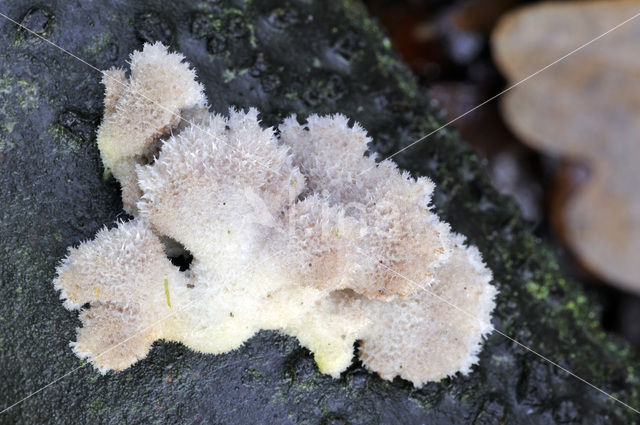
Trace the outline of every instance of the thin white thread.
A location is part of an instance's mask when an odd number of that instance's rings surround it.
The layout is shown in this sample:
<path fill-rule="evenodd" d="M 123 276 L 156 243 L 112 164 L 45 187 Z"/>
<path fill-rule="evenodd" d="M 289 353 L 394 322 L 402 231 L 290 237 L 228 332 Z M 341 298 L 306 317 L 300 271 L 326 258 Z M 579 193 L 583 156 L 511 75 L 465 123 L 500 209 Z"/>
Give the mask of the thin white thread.
<path fill-rule="evenodd" d="M 545 361 L 558 368 L 577 379 L 600 392 L 609 398 L 617 402 L 631 410 L 637 414 L 640 414 L 640 411 L 634 408 L 605 391 L 567 369 L 563 367 L 534 350 L 494 327 L 494 331 L 528 351 L 534 354 Z M 386 269 L 409 282 L 414 288 L 423 290 L 429 295 L 434 297 L 461 312 L 472 319 L 480 321 L 481 318 L 469 312 L 454 304 L 437 294 L 425 288 L 427 286 L 420 286 L 411 279 L 405 276 L 382 263 L 377 263 Z M 361 250 L 358 246 L 354 245 L 357 250 L 368 258 L 373 259 L 373 258 Z"/>
<path fill-rule="evenodd" d="M 172 316 L 186 309 L 197 301 L 203 301 L 203 299 L 194 299 L 179 309 L 174 311 L 142 329 L 137 331 L 124 340 L 112 346 L 94 357 L 94 358 L 98 358 L 135 337 L 141 333 L 149 329 Z M 75 368 L 50 382 L 42 387 L 2 410 L 0 414 L 1 415 L 35 395 L 39 393 L 80 369 L 87 366 L 92 363 L 89 361 Z M 282 249 L 260 261 L 246 270 L 250 270 L 260 265 L 281 253 L 286 249 Z"/>
<path fill-rule="evenodd" d="M 380 162 L 390 159 L 404 151 L 421 142 L 464 117 L 501 96 L 511 90 L 565 59 L 619 28 L 636 18 L 640 16 L 640 12 L 628 19 L 568 53 L 516 83 L 512 85 L 460 115 L 444 124 L 434 130 L 394 153 L 382 159 Z M 377 166 L 375 165 L 359 173 L 357 176 L 358 177 L 366 173 Z"/>
<path fill-rule="evenodd" d="M 115 78 L 65 49 L 59 46 L 9 17 L 1 12 L 0 15 L 1 16 L 33 34 L 39 38 L 88 66 L 94 70 L 125 88 L 127 88 L 126 84 Z M 132 90 L 132 92 L 150 102 L 183 121 L 187 123 L 211 137 L 216 141 L 224 144 L 235 151 L 245 156 L 250 156 L 249 154 L 238 149 L 221 139 L 205 130 L 201 127 L 193 122 L 170 110 L 155 100 L 150 98 L 136 90 Z M 280 176 L 285 177 L 283 174 L 273 169 L 254 158 L 247 158 L 268 170 Z"/>
<path fill-rule="evenodd" d="M 466 112 L 393 154 L 383 159 L 383 161 L 393 157 L 469 114 L 526 81 L 615 30 L 639 16 L 638 13 L 602 34 L 546 66 Z M 565 368 L 552 361 L 497 329 L 494 328 L 494 331 L 536 355 L 542 359 L 564 371 L 579 380 L 597 390 L 611 399 L 623 405 L 639 415 L 639 411 Z M 97 71 L 124 86 L 124 84 L 68 51 L 45 38 L 0 12 L 1 16 L 17 25 Z M 405 279 L 419 289 L 423 289 L 431 295 L 473 318 L 478 319 L 477 317 L 423 287 L 419 287 L 416 283 L 383 264 L 380 264 L 392 272 Z M 77 370 L 87 365 L 87 363 L 74 369 L 0 412 L 1 414 L 45 389 Z M 198 126 L 166 108 L 157 102 L 135 91 L 133 92 L 157 105 L 214 138 L 214 140 L 225 142 L 210 134 Z M 96 357 L 100 356 L 130 339 L 141 332 L 139 332 L 110 348 Z M 271 169 L 258 161 L 253 160 L 276 174 L 282 175 L 278 172 Z M 358 174 L 359 176 L 376 167 L 372 166 Z M 173 313 L 158 321 L 162 321 L 177 312 Z M 357 250 L 363 252 L 360 248 L 354 245 Z M 235 150 L 234 146 L 228 146 Z"/>
<path fill-rule="evenodd" d="M 50 382 L 44 386 L 33 392 L 11 405 L 0 411 L 0 415 L 37 394 L 68 376 L 76 371 L 92 363 L 88 361 L 75 368 Z M 128 341 L 154 326 L 188 307 L 198 299 L 195 299 L 176 311 L 172 311 L 169 315 L 165 316 L 148 326 L 142 329 L 137 331 L 124 340 L 116 344 L 94 357 L 94 358 L 98 358 Z"/>

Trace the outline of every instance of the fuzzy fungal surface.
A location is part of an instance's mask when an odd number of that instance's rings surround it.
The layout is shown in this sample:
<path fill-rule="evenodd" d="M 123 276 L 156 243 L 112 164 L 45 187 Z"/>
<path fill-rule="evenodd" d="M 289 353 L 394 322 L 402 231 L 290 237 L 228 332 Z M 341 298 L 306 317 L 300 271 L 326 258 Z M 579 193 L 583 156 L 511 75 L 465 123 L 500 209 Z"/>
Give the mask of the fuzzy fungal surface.
<path fill-rule="evenodd" d="M 466 375 L 477 361 L 482 341 L 492 330 L 491 319 L 496 291 L 479 251 L 430 211 L 434 184 L 426 177 L 414 179 L 388 159 L 376 163 L 376 154 L 364 155 L 371 140 L 360 125 L 339 114 L 328 116 L 311 115 L 302 125 L 293 115 L 274 128 L 262 128 L 255 107 L 242 112 L 231 108 L 226 115 L 208 112 L 202 88 L 184 57 L 156 41 L 131 54 L 130 77 L 117 67 L 105 73 L 105 114 L 96 137 L 105 169 L 120 182 L 123 206 L 135 218 L 99 232 L 93 240 L 72 248 L 59 266 L 53 283 L 68 310 L 79 310 L 82 325 L 71 347 L 80 358 L 86 358 L 101 372 L 124 370 L 146 356 L 155 340 L 176 341 L 203 353 L 221 354 L 237 348 L 260 330 L 276 330 L 294 337 L 312 353 L 320 371 L 337 379 L 352 362 L 355 342 L 360 342 L 359 357 L 365 366 L 389 381 L 397 375 L 412 382 L 416 388 L 459 372 Z M 190 268 L 182 270 L 167 257 L 191 254 Z"/>

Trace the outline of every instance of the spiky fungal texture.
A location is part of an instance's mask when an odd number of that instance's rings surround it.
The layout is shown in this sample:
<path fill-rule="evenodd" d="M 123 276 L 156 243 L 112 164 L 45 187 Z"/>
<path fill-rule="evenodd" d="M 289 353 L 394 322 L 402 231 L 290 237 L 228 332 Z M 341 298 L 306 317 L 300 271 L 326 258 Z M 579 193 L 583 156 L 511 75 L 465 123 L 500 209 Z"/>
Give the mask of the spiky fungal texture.
<path fill-rule="evenodd" d="M 142 52 L 136 51 L 131 56 L 131 74 L 128 79 L 123 70 L 115 68 L 104 72 L 102 81 L 105 86 L 105 106 L 103 120 L 98 132 L 97 140 L 105 170 L 112 173 L 122 186 L 123 207 L 130 213 L 135 213 L 135 205 L 140 195 L 136 180 L 135 165 L 153 156 L 160 139 L 178 126 L 182 117 L 189 117 L 206 108 L 206 99 L 203 93 L 203 87 L 195 81 L 195 73 L 183 61 L 184 57 L 176 53 L 169 53 L 165 46 L 158 42 L 154 44 L 145 44 Z"/>
<path fill-rule="evenodd" d="M 467 373 L 476 361 L 483 337 L 490 332 L 495 290 L 490 284 L 491 276 L 475 247 L 465 246 L 463 237 L 455 234 L 428 208 L 434 184 L 426 178 L 413 179 L 388 160 L 376 164 L 374 156 L 363 156 L 370 139 L 358 124 L 350 126 L 345 116 L 310 116 L 303 125 L 291 116 L 279 126 L 280 138 L 272 128 L 261 128 L 256 109 L 243 112 L 231 109 L 227 116 L 206 113 L 202 89 L 182 57 L 155 43 L 132 55 L 130 79 L 120 69 L 106 73 L 105 117 L 97 137 L 105 168 L 111 170 L 122 185 L 124 205 L 136 218 L 100 232 L 94 240 L 73 248 L 59 266 L 54 284 L 68 309 L 81 309 L 82 327 L 72 345 L 77 355 L 88 358 L 101 372 L 126 368 L 145 356 L 156 339 L 179 341 L 196 350 L 209 353 L 223 353 L 236 348 L 261 329 L 273 329 L 292 335 L 313 352 L 320 371 L 336 377 L 352 362 L 354 341 L 361 340 L 359 355 L 366 366 L 387 380 L 399 375 L 419 386 L 458 372 Z M 193 254 L 189 270 L 182 272 L 166 258 L 166 240 L 175 240 Z M 177 112 L 192 118 L 180 122 Z"/>

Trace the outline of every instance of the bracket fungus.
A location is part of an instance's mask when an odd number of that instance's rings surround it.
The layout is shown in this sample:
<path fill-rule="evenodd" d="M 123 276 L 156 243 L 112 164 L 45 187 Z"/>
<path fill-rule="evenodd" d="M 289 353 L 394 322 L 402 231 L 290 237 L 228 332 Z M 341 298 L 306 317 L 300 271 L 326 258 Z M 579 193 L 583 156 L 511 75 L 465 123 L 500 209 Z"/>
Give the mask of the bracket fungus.
<path fill-rule="evenodd" d="M 640 155 L 639 91 L 635 88 L 640 71 L 640 59 L 632 54 L 640 39 L 640 34 L 635 24 L 619 25 L 638 12 L 638 2 L 634 0 L 600 1 L 552 2 L 523 7 L 503 18 L 491 38 L 496 62 L 511 83 L 516 83 L 553 62 L 553 70 L 538 75 L 507 93 L 503 99 L 502 110 L 506 121 L 521 139 L 536 149 L 568 159 L 570 163 L 582 165 L 561 171 L 554 210 L 555 223 L 577 257 L 587 269 L 621 288 L 640 293 L 640 262 L 636 259 L 640 248 L 640 176 L 637 165 Z M 600 38 L 596 42 L 558 62 L 554 62 L 594 37 Z M 583 173 L 585 164 L 590 173 Z"/>
<path fill-rule="evenodd" d="M 389 380 L 399 375 L 417 386 L 460 372 L 467 373 L 476 361 L 483 337 L 492 331 L 491 318 L 496 290 L 476 248 L 465 244 L 464 237 L 456 234 L 429 209 L 433 183 L 425 177 L 414 179 L 388 159 L 376 164 L 374 155 L 364 156 L 369 140 L 364 129 L 341 116 L 311 116 L 302 124 L 292 116 L 275 129 L 260 127 L 257 110 L 239 111 L 231 109 L 227 116 L 209 113 L 202 89 L 182 57 L 156 42 L 131 55 L 131 75 L 127 78 L 121 69 L 106 72 L 105 116 L 97 135 L 104 166 L 121 182 L 125 208 L 135 217 L 111 230 L 101 230 L 94 239 L 71 249 L 58 268 L 54 283 L 68 309 L 79 309 L 82 325 L 72 346 L 78 356 L 89 359 L 100 372 L 125 369 L 146 356 L 154 340 L 176 340 L 201 353 L 223 353 L 236 348 L 262 328 L 276 330 L 294 336 L 313 353 L 321 372 L 337 377 L 352 362 L 355 341 L 360 341 L 359 356 L 367 367 Z M 167 240 L 176 240 L 194 256 L 188 270 L 180 271 L 167 257 Z"/>

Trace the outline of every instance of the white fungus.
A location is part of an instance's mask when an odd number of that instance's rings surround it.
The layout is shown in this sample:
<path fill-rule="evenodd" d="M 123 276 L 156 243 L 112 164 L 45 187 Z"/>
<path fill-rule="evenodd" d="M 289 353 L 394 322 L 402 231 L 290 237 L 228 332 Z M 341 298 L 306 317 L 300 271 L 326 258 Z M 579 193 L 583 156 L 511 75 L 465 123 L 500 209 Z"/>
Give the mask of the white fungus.
<path fill-rule="evenodd" d="M 97 137 L 104 165 L 121 182 L 125 209 L 136 216 L 132 221 L 119 223 L 116 229 L 100 231 L 95 239 L 72 249 L 58 268 L 54 283 L 68 309 L 81 309 L 77 341 L 71 344 L 76 354 L 91 361 L 101 372 L 125 369 L 145 356 L 156 339 L 179 341 L 200 352 L 222 353 L 235 349 L 261 329 L 277 330 L 296 337 L 301 344 L 312 351 L 320 371 L 336 377 L 351 364 L 355 341 L 360 341 L 359 355 L 365 366 L 389 380 L 399 375 L 418 387 L 457 372 L 468 373 L 477 359 L 483 337 L 489 333 L 496 289 L 490 285 L 491 275 L 475 247 L 465 245 L 463 236 L 457 235 L 429 209 L 434 184 L 424 176 L 416 180 L 387 160 L 376 164 L 374 156 L 364 156 L 369 138 L 357 123 L 351 126 L 345 116 L 312 116 L 302 125 L 292 116 L 279 125 L 279 138 L 273 128 L 261 128 L 256 110 L 238 111 L 231 109 L 227 116 L 206 113 L 206 98 L 184 58 L 156 42 L 131 55 L 131 77 L 118 69 L 106 72 L 105 116 Z M 181 272 L 166 256 L 166 237 L 181 243 L 194 257 L 189 269 Z"/>

